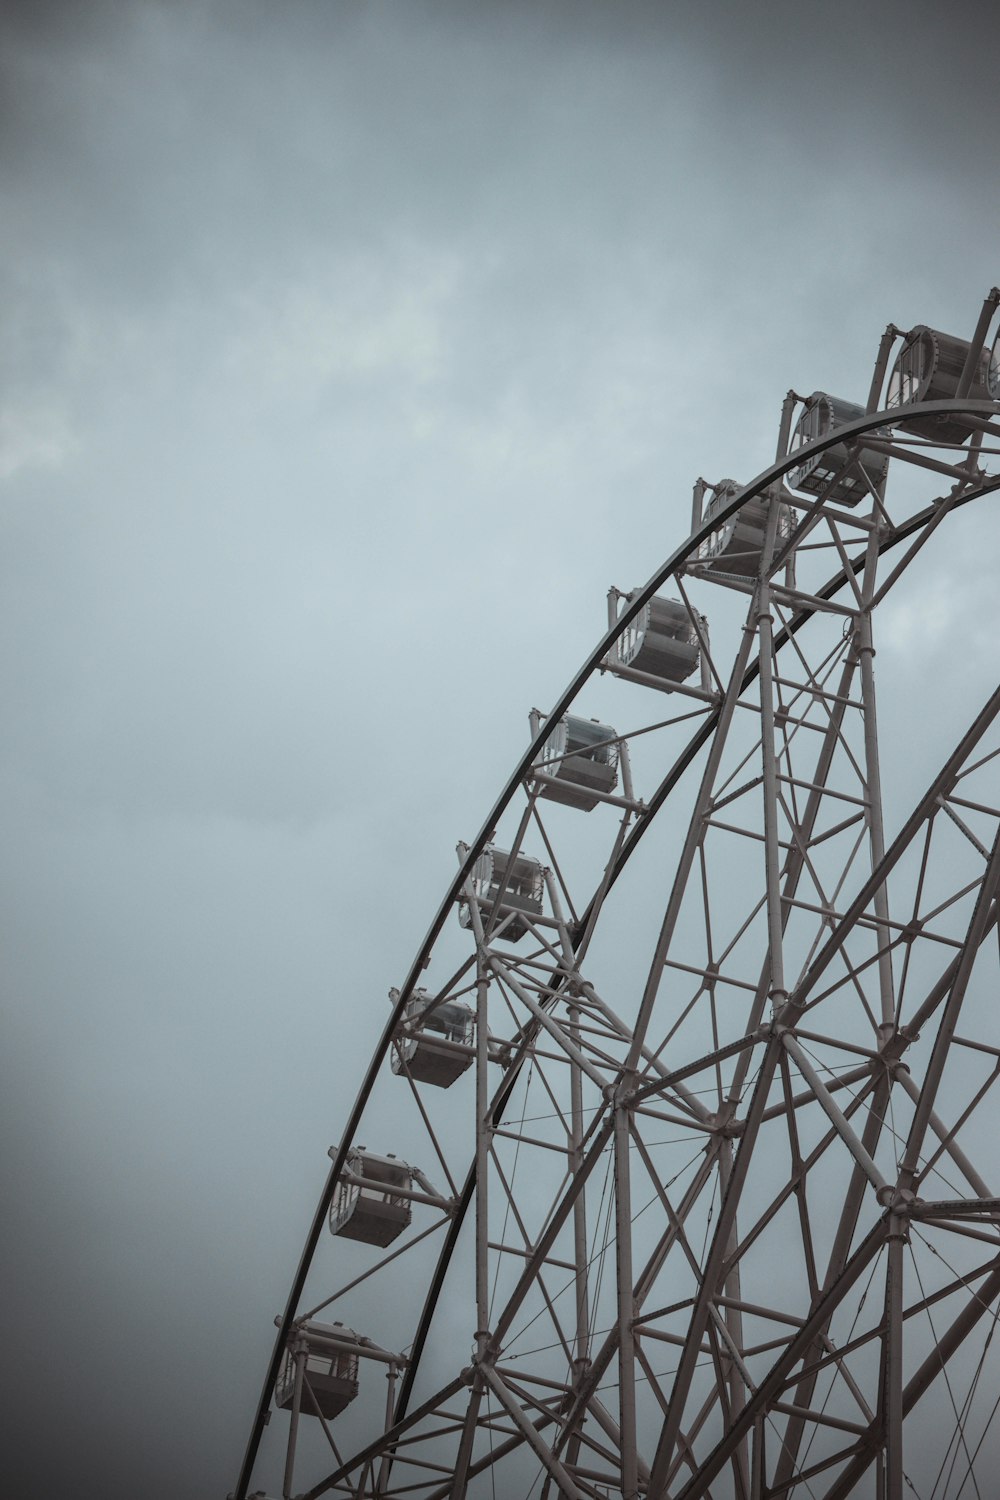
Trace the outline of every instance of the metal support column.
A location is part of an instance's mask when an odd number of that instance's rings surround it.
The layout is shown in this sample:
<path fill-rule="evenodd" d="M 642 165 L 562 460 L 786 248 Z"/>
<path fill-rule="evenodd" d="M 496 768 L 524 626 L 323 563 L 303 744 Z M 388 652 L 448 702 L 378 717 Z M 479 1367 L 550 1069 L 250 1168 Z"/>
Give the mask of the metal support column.
<path fill-rule="evenodd" d="M 489 1259 L 488 1184 L 490 1133 L 488 1064 L 489 1060 L 488 995 L 489 976 L 481 954 L 477 957 L 477 1008 L 475 1109 L 476 1149 L 476 1304 L 477 1310 L 476 1353 L 479 1360 L 486 1358 L 489 1342 Z"/>
<path fill-rule="evenodd" d="M 859 612 L 856 648 L 859 660 L 863 709 L 866 797 L 872 871 L 880 867 L 884 859 L 885 849 L 873 660 L 875 654 L 872 635 L 871 604 L 876 582 L 876 568 L 879 552 L 879 532 L 873 531 L 869 537 L 863 584 L 864 608 Z M 887 886 L 883 880 L 874 891 L 873 905 L 877 923 L 878 964 L 882 1034 L 885 1039 L 895 1026 L 895 999 L 891 953 L 889 949 L 889 910 Z"/>
<path fill-rule="evenodd" d="M 903 1423 L 902 1380 L 903 1261 L 906 1225 L 901 1217 L 893 1213 L 890 1217 L 887 1253 L 882 1408 L 885 1448 L 886 1500 L 903 1500 L 904 1487 L 902 1427 Z"/>
<path fill-rule="evenodd" d="M 633 1290 L 629 1112 L 627 1103 L 621 1096 L 615 1103 L 614 1152 L 616 1220 L 617 1312 L 619 1352 L 619 1409 L 621 1433 L 622 1500 L 637 1500 L 638 1492 L 636 1418 L 634 1305 Z"/>
<path fill-rule="evenodd" d="M 295 1369 L 293 1395 L 289 1432 L 285 1463 L 282 1493 L 283 1500 L 291 1500 L 292 1493 L 293 1475 L 305 1364 L 308 1353 L 303 1345 L 295 1350 Z"/>

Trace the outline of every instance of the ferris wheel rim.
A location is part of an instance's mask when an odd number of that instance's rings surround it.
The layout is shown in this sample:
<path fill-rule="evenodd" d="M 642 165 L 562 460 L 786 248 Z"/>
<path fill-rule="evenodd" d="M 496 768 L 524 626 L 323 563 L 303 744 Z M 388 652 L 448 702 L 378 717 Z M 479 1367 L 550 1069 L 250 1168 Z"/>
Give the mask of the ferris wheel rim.
<path fill-rule="evenodd" d="M 379 1072 L 390 1049 L 395 1028 L 477 858 L 489 842 L 495 825 L 517 794 L 547 737 L 544 723 L 516 765 L 460 865 L 405 978 L 350 1111 L 307 1237 L 283 1314 L 275 1318 L 277 1334 L 233 1500 L 245 1500 L 288 1334 L 351 1146 Z M 987 423 L 998 416 L 998 402 L 965 398 L 921 403 L 915 407 L 898 406 L 865 413 L 776 461 L 757 476 L 680 544 L 642 587 L 632 592 L 614 626 L 606 631 L 557 700 L 544 722 L 564 714 L 598 670 L 613 642 L 664 584 L 679 573 L 713 530 L 812 456 L 878 428 L 905 428 L 909 423 L 935 416 L 968 415 Z M 475 1163 L 473 1159 L 428 1290 L 400 1390 L 397 1421 L 406 1421 L 408 1400 L 437 1301 L 474 1188 Z M 675 788 L 681 774 L 716 731 L 718 703 L 694 735 L 646 807 L 646 814 L 635 823 L 621 851 L 610 883 L 617 881 L 647 829 Z M 918 531 L 937 507 L 933 504 L 904 521 L 879 547 L 880 555 Z M 1000 485 L 1000 475 L 969 488 L 950 503 L 954 511 L 995 491 Z M 817 612 L 813 607 L 799 610 L 774 644 L 782 646 Z M 848 569 L 842 567 L 816 593 L 817 598 L 830 599 L 847 583 Z M 744 687 L 754 680 L 759 669 L 759 656 L 746 668 Z M 505 1101 L 517 1080 L 519 1065 L 509 1071 Z M 325 1481 L 307 1495 L 318 1495 L 330 1487 Z"/>

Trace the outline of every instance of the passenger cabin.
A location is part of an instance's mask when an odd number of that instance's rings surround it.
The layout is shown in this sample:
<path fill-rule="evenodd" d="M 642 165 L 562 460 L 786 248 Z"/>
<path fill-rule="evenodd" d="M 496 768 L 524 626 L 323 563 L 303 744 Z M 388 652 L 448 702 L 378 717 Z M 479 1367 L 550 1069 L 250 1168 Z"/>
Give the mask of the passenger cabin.
<path fill-rule="evenodd" d="M 890 408 L 908 407 L 925 402 L 954 399 L 970 348 L 969 342 L 919 324 L 908 333 L 890 374 L 886 404 Z M 906 423 L 906 432 L 944 443 L 963 443 L 976 427 L 960 415 L 925 416 Z M 979 359 L 968 394 L 971 400 L 989 399 L 988 378 L 989 354 L 985 349 Z"/>
<path fill-rule="evenodd" d="M 624 667 L 669 682 L 684 682 L 698 668 L 700 651 L 698 637 L 690 612 L 680 601 L 653 596 L 624 629 L 612 649 L 609 661 L 609 668 Z M 631 601 L 635 592 L 626 597 Z"/>
<path fill-rule="evenodd" d="M 301 1415 L 319 1415 L 328 1420 L 338 1416 L 358 1395 L 359 1335 L 339 1322 L 329 1325 L 305 1320 L 293 1327 L 275 1389 L 275 1404 L 282 1409 L 293 1409 L 298 1353 L 304 1354 L 303 1379 L 300 1404 Z"/>
<path fill-rule="evenodd" d="M 397 1074 L 407 1074 L 415 1081 L 442 1088 L 450 1087 L 470 1066 L 474 1059 L 475 1017 L 469 1006 L 457 1001 L 442 1001 L 435 1004 L 432 996 L 424 989 L 417 989 L 408 1002 L 395 1037 L 391 1058 L 392 1071 Z"/>
<path fill-rule="evenodd" d="M 540 759 L 535 769 L 554 779 L 541 784 L 540 796 L 584 810 L 592 810 L 600 799 L 595 793 L 613 793 L 618 781 L 618 749 L 613 728 L 595 721 L 566 714 L 555 725 L 542 747 Z"/>
<path fill-rule="evenodd" d="M 770 510 L 774 497 L 767 492 L 747 501 L 734 513 L 714 527 L 711 533 L 699 546 L 697 561 L 707 569 L 741 577 L 756 578 L 760 571 Z M 713 487 L 713 494 L 703 511 L 703 521 L 710 522 L 731 504 L 742 488 L 736 481 L 728 479 Z M 787 506 L 780 505 L 775 546 L 780 547 L 791 535 L 794 525 L 792 514 Z"/>
<path fill-rule="evenodd" d="M 538 861 L 522 854 L 515 855 L 488 845 L 476 862 L 473 874 L 473 888 L 485 921 L 491 908 L 495 908 L 495 925 L 503 929 L 494 935 L 508 942 L 518 942 L 530 931 L 530 918 L 541 914 L 544 884 L 542 867 Z M 468 903 L 464 898 L 459 907 L 459 918 L 462 926 L 469 928 L 473 925 Z"/>
<path fill-rule="evenodd" d="M 330 1231 L 335 1235 L 383 1247 L 389 1245 L 409 1225 L 411 1218 L 411 1201 L 408 1195 L 412 1184 L 412 1174 L 408 1165 L 392 1156 L 379 1156 L 360 1145 L 350 1151 L 345 1162 L 346 1173 L 365 1180 L 364 1184 L 341 1180 L 338 1184 L 329 1215 Z"/>
<path fill-rule="evenodd" d="M 991 400 L 1000 401 L 1000 332 L 998 332 L 989 361 L 987 377 L 988 390 Z"/>
<path fill-rule="evenodd" d="M 788 474 L 788 483 L 792 488 L 814 495 L 822 495 L 833 504 L 855 507 L 871 493 L 872 488 L 881 493 L 888 472 L 889 455 L 850 441 L 837 443 L 805 460 Z M 789 456 L 806 444 L 829 437 L 839 427 L 864 415 L 864 407 L 815 391 L 806 401 L 791 438 Z"/>

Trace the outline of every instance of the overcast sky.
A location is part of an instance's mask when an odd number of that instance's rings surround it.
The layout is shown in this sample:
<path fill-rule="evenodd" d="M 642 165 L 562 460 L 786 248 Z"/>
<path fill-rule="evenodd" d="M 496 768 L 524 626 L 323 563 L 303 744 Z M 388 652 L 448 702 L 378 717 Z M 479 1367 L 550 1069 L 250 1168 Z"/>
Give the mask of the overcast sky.
<path fill-rule="evenodd" d="M 526 738 L 528 707 L 549 704 L 601 631 L 606 587 L 641 582 L 687 532 L 693 478 L 749 478 L 771 460 L 784 391 L 823 388 L 863 402 L 882 328 L 923 322 L 967 336 L 1000 267 L 998 25 L 994 4 L 505 0 L 5 0 L 2 9 L 3 341 L 0 639 L 4 1072 L 3 1089 L 7 1412 L 17 1438 L 0 1481 L 11 1496 L 221 1497 L 234 1481 L 280 1306 L 358 1073 L 454 867 L 454 842 L 474 834 Z M 943 547 L 932 624 L 904 619 L 879 665 L 920 687 L 915 663 L 950 661 L 938 636 L 965 603 L 990 621 L 991 556 L 963 560 Z"/>

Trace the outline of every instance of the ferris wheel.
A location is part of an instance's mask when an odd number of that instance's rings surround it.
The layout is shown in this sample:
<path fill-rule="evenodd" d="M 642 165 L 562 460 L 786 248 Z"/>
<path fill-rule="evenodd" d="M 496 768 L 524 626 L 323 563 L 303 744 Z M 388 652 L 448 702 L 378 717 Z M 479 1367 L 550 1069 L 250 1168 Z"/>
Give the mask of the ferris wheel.
<path fill-rule="evenodd" d="M 609 591 L 607 630 L 551 711 L 528 710 L 528 747 L 476 837 L 459 845 L 456 876 L 409 971 L 392 990 L 386 1025 L 340 1139 L 279 1328 L 234 1496 L 538 1500 L 764 1500 L 768 1497 L 956 1500 L 995 1494 L 1000 1452 L 1000 687 L 958 723 L 927 688 L 904 712 L 874 663 L 881 636 L 932 575 L 936 545 L 1000 485 L 1000 290 L 992 290 L 968 339 L 925 327 L 885 331 L 864 405 L 817 392 L 784 400 L 774 464 L 751 482 L 697 480 L 689 535 L 643 586 Z"/>

